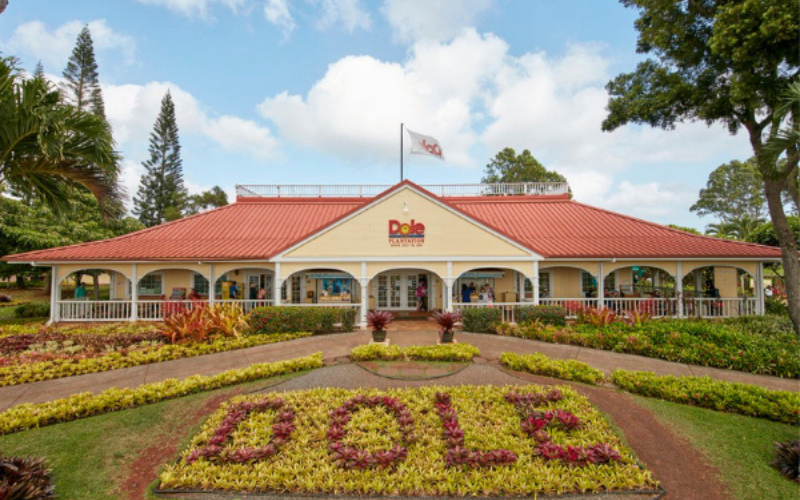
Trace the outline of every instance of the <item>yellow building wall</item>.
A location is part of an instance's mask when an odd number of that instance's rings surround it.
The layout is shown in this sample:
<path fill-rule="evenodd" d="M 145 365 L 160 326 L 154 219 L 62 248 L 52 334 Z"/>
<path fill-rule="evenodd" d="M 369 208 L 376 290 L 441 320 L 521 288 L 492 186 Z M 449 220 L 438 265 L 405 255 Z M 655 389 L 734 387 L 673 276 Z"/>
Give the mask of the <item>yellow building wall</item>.
<path fill-rule="evenodd" d="M 738 272 L 736 268 L 728 267 L 714 267 L 714 281 L 715 287 L 719 290 L 721 298 L 736 298 L 738 295 Z"/>
<path fill-rule="evenodd" d="M 579 298 L 583 297 L 580 288 L 580 277 L 581 269 L 561 267 L 543 269 L 539 272 L 549 272 L 551 285 L 550 298 Z"/>
<path fill-rule="evenodd" d="M 366 256 L 397 257 L 400 261 L 410 256 L 487 256 L 500 257 L 504 256 L 519 257 L 531 254 L 448 210 L 408 188 L 404 188 L 361 213 L 288 253 L 285 257 L 324 257 L 351 256 L 355 253 Z M 424 243 L 420 246 L 391 247 L 388 231 L 389 220 L 396 220 L 408 224 L 412 219 L 417 223 L 422 223 L 425 227 Z M 353 242 L 358 242 L 355 250 Z"/>

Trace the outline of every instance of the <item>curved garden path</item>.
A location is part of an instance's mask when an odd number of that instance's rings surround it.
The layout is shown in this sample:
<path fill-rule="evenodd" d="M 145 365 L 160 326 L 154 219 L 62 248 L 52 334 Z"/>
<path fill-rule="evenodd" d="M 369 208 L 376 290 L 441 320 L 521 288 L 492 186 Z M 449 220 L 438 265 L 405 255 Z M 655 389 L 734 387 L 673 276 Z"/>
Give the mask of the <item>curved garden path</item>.
<path fill-rule="evenodd" d="M 321 351 L 327 364 L 346 356 L 352 348 L 369 342 L 371 335 L 367 330 L 310 337 L 244 349 L 90 374 L 0 388 L 0 411 L 22 403 L 40 403 L 87 391 L 96 393 L 112 387 L 125 388 L 172 378 L 184 378 L 195 374 L 212 375 L 231 369 L 243 368 L 255 363 L 272 362 L 302 356 Z M 496 363 L 501 353 L 507 351 L 522 354 L 540 352 L 554 358 L 580 360 L 609 374 L 613 369 L 646 370 L 661 374 L 709 376 L 716 379 L 758 385 L 771 389 L 800 391 L 800 381 L 734 371 L 676 363 L 640 356 L 494 335 L 460 332 L 455 335 L 458 341 L 474 345 L 480 349 L 482 359 L 490 363 Z M 435 344 L 438 339 L 434 326 L 427 322 L 397 322 L 388 334 L 391 342 L 402 346 Z"/>

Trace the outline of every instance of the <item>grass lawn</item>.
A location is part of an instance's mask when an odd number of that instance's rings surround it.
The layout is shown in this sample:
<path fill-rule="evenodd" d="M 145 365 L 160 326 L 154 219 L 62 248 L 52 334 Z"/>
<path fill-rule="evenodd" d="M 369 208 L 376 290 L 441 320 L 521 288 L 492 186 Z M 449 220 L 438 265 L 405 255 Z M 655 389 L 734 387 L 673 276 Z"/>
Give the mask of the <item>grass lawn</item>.
<path fill-rule="evenodd" d="M 657 418 L 690 440 L 720 472 L 722 480 L 737 499 L 744 500 L 767 500 L 800 498 L 800 485 L 787 480 L 769 465 L 774 456 L 773 442 L 784 441 L 798 437 L 798 427 L 760 419 L 725 413 L 643 397 L 633 396 L 638 403 L 654 412 Z"/>
<path fill-rule="evenodd" d="M 15 288 L 5 289 L 0 288 L 0 293 L 10 295 L 14 301 L 33 302 L 49 302 L 50 298 L 45 289 L 37 288 L 32 288 L 21 290 Z M 15 313 L 16 305 L 14 306 L 4 307 L 0 307 L 0 319 L 9 319 L 15 317 Z M 18 306 L 23 302 L 19 302 Z"/>
<path fill-rule="evenodd" d="M 104 500 L 110 498 L 125 498 L 116 490 L 131 465 L 142 451 L 164 439 L 176 438 L 180 440 L 178 449 L 183 449 L 192 435 L 196 433 L 202 420 L 179 436 L 175 436 L 175 423 L 192 417 L 210 399 L 259 389 L 306 372 L 301 372 L 193 395 L 129 410 L 117 412 L 0 437 L 0 451 L 6 455 L 46 457 L 48 466 L 53 470 L 58 498 L 62 500 Z"/>

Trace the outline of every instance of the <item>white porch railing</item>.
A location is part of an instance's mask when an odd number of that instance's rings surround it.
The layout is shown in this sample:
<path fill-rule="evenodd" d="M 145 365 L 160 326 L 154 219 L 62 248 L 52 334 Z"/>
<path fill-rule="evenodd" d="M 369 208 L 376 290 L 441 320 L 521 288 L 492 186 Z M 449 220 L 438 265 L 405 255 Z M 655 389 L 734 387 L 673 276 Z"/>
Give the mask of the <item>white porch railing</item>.
<path fill-rule="evenodd" d="M 100 301 L 78 300 L 62 300 L 57 302 L 58 313 L 61 321 L 84 321 L 88 322 L 101 321 L 124 321 L 130 319 L 131 315 L 131 301 Z"/>
<path fill-rule="evenodd" d="M 724 318 L 758 314 L 757 299 L 750 297 L 741 298 L 683 298 L 683 317 Z M 649 313 L 654 317 L 679 317 L 678 300 L 673 298 L 604 298 L 604 307 L 612 310 L 621 315 L 626 311 L 640 311 Z M 460 312 L 464 309 L 486 307 L 502 309 L 502 317 L 504 322 L 517 322 L 519 308 L 534 305 L 530 302 L 488 303 L 481 302 L 475 303 L 454 302 L 453 309 Z M 587 307 L 598 307 L 599 302 L 597 298 L 540 298 L 541 305 L 562 306 L 567 312 L 567 317 L 572 319 L 576 316 L 579 309 Z"/>

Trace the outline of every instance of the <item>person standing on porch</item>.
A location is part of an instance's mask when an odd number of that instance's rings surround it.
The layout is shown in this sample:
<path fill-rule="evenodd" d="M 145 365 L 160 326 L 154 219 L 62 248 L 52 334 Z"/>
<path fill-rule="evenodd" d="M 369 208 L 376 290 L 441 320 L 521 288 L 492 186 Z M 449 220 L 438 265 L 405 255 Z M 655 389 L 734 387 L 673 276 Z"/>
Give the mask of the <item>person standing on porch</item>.
<path fill-rule="evenodd" d="M 81 300 L 85 300 L 87 296 L 87 294 L 85 286 L 83 282 L 80 282 L 76 288 L 75 291 L 75 299 Z"/>
<path fill-rule="evenodd" d="M 427 311 L 427 305 L 426 300 L 427 294 L 427 290 L 425 281 L 420 281 L 418 286 L 416 290 L 417 306 L 417 311 Z"/>
<path fill-rule="evenodd" d="M 239 292 L 238 287 L 235 281 L 233 281 L 230 286 L 229 289 L 229 298 L 232 299 L 236 299 L 238 298 L 238 294 Z"/>
<path fill-rule="evenodd" d="M 462 300 L 463 303 L 470 303 L 471 301 L 471 296 L 472 290 L 466 284 L 462 284 L 461 290 Z"/>

